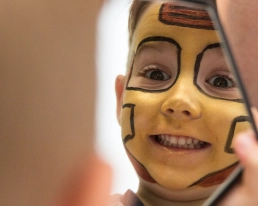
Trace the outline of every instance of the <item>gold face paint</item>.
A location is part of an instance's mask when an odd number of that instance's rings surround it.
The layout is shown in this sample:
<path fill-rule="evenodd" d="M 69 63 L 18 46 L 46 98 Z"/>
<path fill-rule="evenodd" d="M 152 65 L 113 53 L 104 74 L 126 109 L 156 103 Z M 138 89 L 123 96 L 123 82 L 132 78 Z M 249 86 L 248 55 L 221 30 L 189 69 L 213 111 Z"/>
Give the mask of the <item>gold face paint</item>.
<path fill-rule="evenodd" d="M 123 140 L 128 154 L 140 177 L 150 182 L 155 182 L 166 188 L 174 190 L 183 189 L 191 187 L 209 187 L 221 183 L 236 165 L 238 160 L 235 155 L 225 149 L 226 143 L 228 150 L 234 133 L 249 128 L 249 122 L 243 120 L 246 115 L 244 104 L 241 103 L 241 97 L 235 84 L 233 76 L 228 69 L 220 47 L 216 32 L 207 25 L 203 28 L 193 28 L 189 26 L 182 26 L 166 24 L 159 19 L 159 13 L 162 5 L 154 2 L 145 12 L 139 21 L 133 37 L 132 50 L 135 55 L 124 94 L 121 122 Z M 240 119 L 239 124 L 232 124 Z"/>

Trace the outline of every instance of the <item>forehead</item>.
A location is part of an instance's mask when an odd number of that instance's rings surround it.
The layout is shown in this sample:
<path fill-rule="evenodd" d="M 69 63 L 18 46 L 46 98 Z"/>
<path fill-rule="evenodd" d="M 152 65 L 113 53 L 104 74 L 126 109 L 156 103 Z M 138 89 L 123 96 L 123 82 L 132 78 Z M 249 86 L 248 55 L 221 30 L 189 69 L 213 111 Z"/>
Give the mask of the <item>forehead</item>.
<path fill-rule="evenodd" d="M 181 48 L 186 48 L 194 50 L 198 53 L 207 46 L 215 43 L 219 42 L 217 35 L 215 30 L 211 29 L 212 26 L 210 21 L 206 21 L 204 26 L 196 25 L 191 27 L 191 24 L 196 24 L 196 22 L 182 18 L 185 24 L 184 25 L 180 24 L 170 23 L 173 21 L 173 16 L 171 16 L 171 12 L 179 12 L 179 16 L 181 12 L 187 11 L 181 7 L 180 11 L 178 7 L 170 7 L 168 6 L 172 4 L 163 4 L 158 2 L 156 3 L 152 3 L 145 11 L 139 21 L 135 30 L 132 42 L 132 47 L 135 53 L 141 41 L 147 38 L 151 37 L 160 36 L 170 38 L 177 42 Z M 194 15 L 204 15 L 205 13 L 207 19 L 207 14 L 204 12 L 200 13 L 194 13 Z M 159 17 L 162 11 L 162 19 Z M 166 24 L 167 20 L 172 21 Z M 207 23 L 210 24 L 207 27 Z"/>

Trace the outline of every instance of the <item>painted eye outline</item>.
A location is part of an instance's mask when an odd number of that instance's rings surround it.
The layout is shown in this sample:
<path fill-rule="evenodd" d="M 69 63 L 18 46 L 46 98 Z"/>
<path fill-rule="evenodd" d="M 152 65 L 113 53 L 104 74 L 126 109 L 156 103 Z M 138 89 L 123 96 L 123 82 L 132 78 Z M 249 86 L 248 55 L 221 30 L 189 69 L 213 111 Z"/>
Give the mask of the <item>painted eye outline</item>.
<path fill-rule="evenodd" d="M 215 75 L 213 76 L 207 80 L 206 79 L 206 83 L 210 85 L 211 87 L 222 90 L 232 89 L 236 87 L 236 85 L 233 79 L 227 75 Z M 215 80 L 219 79 L 217 78 L 221 78 L 222 80 L 222 77 L 224 81 L 225 79 L 227 84 L 226 86 L 217 86 L 214 84 Z"/>

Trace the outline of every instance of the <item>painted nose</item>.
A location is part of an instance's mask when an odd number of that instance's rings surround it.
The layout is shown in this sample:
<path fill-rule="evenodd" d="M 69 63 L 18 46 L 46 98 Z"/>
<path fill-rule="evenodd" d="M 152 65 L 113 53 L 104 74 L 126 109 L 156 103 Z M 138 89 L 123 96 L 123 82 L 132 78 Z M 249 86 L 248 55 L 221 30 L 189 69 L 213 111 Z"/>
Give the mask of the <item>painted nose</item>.
<path fill-rule="evenodd" d="M 195 94 L 184 86 L 184 87 L 173 88 L 173 86 L 168 92 L 167 97 L 163 103 L 161 107 L 161 110 L 164 115 L 173 117 L 179 119 L 197 119 L 201 117 L 201 108 L 198 100 Z"/>

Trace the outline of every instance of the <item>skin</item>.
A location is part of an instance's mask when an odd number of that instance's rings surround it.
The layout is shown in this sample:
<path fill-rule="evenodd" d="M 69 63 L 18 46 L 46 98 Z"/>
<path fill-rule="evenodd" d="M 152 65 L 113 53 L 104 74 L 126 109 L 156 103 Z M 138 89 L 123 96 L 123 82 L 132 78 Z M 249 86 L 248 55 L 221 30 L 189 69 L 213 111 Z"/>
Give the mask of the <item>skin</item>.
<path fill-rule="evenodd" d="M 98 1 L 72 3 L 64 1 L 60 4 L 54 1 L 35 2 L 27 0 L 22 2 L 13 0 L 6 1 L 2 0 L 1 21 L 1 78 L 0 84 L 1 96 L 0 134 L 1 138 L 1 171 L 0 179 L 1 183 L 0 200 L 0 205 L 52 205 L 53 201 L 55 205 L 66 197 L 72 205 L 100 205 L 104 205 L 107 190 L 105 186 L 109 184 L 109 169 L 94 155 L 90 155 L 94 132 L 90 123 L 93 119 L 94 92 L 88 91 L 89 87 L 85 85 L 85 79 L 76 78 L 82 76 L 79 70 L 78 61 L 87 66 L 87 84 L 94 85 L 94 74 L 89 73 L 94 66 L 93 58 L 94 44 L 94 29 L 85 31 L 85 38 L 73 38 L 78 33 L 83 33 L 83 29 L 94 27 L 94 17 L 100 5 Z M 244 70 L 248 70 L 247 74 L 251 74 L 256 67 L 257 51 L 257 6 L 256 0 L 243 1 L 239 0 L 217 0 L 219 10 L 237 60 Z M 225 205 L 257 205 L 258 201 L 256 198 L 258 170 L 257 156 L 258 146 L 252 134 L 247 132 L 237 137 L 235 141 L 235 149 L 241 162 L 245 166 L 244 180 L 241 186 L 232 191 Z M 60 54 L 64 55 L 63 60 L 71 57 L 71 45 L 75 39 L 79 40 L 77 49 L 82 48 L 79 39 L 87 40 L 87 48 L 82 53 L 86 56 L 73 55 L 70 64 L 65 61 L 60 61 Z M 65 36 L 64 29 L 69 31 L 74 22 L 79 22 L 76 26 L 75 33 Z M 64 73 L 56 68 L 62 68 L 68 65 L 72 68 L 71 72 Z M 57 94 L 48 88 L 56 88 L 60 91 L 66 91 L 54 98 Z M 88 12 L 78 13 L 83 6 L 90 8 Z M 76 81 L 67 82 L 66 73 L 71 78 L 71 73 Z M 258 85 L 250 76 L 252 87 Z M 48 66 L 37 67 L 43 62 L 48 62 Z M 89 27 L 83 27 L 79 24 L 83 18 L 83 24 Z M 47 36 L 56 37 L 50 42 Z M 78 159 L 82 159 L 74 166 L 73 162 Z M 79 156 L 71 156 L 75 150 Z M 61 111 L 74 111 L 69 114 Z M 72 50 L 73 54 L 82 52 Z M 74 195 L 71 191 L 80 191 Z M 66 47 L 59 47 L 65 42 Z M 88 179 L 93 180 L 88 186 Z M 68 21 L 77 17 L 76 21 Z M 67 99 L 75 99 L 72 103 Z M 80 168 L 74 172 L 72 168 Z M 239 15 L 242 11 L 246 15 Z M 250 51 L 251 56 L 245 51 Z M 68 135 L 71 130 L 73 135 Z M 66 21 L 62 20 L 67 16 Z M 38 51 L 41 55 L 36 55 Z M 38 72 L 34 72 L 36 67 Z M 146 195 L 150 191 L 145 191 Z M 59 193 L 71 195 L 61 195 Z M 89 186 L 92 190 L 88 191 Z"/>
<path fill-rule="evenodd" d="M 64 197 L 68 198 L 67 205 L 104 205 L 109 184 L 110 170 L 101 160 L 94 155 L 88 155 L 94 153 L 91 149 L 94 133 L 91 123 L 93 119 L 94 94 L 85 83 L 94 85 L 94 80 L 91 68 L 94 68 L 93 56 L 94 52 L 94 29 L 89 29 L 84 33 L 84 29 L 94 27 L 96 13 L 101 2 L 96 1 L 78 1 L 78 5 L 64 0 L 61 5 L 54 1 L 35 2 L 27 0 L 22 2 L 13 0 L 7 1 L 3 0 L 1 9 L 1 65 L 0 69 L 1 111 L 0 120 L 1 146 L 0 205 L 51 205 L 65 202 Z M 227 31 L 238 62 L 246 69 L 252 72 L 257 58 L 256 45 L 258 41 L 256 33 L 257 23 L 257 0 L 244 1 L 240 0 L 217 0 L 222 19 Z M 243 184 L 229 195 L 227 205 L 257 205 L 257 181 L 258 165 L 257 161 L 258 151 L 258 146 L 251 133 L 244 133 L 236 138 L 235 149 L 245 169 Z M 79 62 L 88 68 L 85 78 L 80 79 L 81 75 Z M 84 6 L 91 9 L 84 13 L 77 12 Z M 71 69 L 71 72 L 63 73 L 61 68 L 67 67 Z M 81 47 L 82 43 L 80 39 L 86 40 L 87 47 Z M 68 82 L 66 77 L 72 78 L 70 74 L 73 74 L 74 81 Z M 64 55 L 63 60 L 70 59 L 70 62 L 60 60 L 60 54 Z M 86 38 L 73 38 L 82 33 Z M 55 88 L 64 93 L 56 92 L 48 88 Z M 85 56 L 77 55 L 70 56 L 72 50 L 74 54 L 85 54 Z M 78 47 L 70 45 L 77 40 Z M 256 81 L 251 80 L 251 85 L 256 86 Z M 81 18 L 87 27 L 81 26 Z M 53 41 L 48 41 L 50 36 L 54 37 Z M 71 25 L 76 32 L 72 34 Z M 79 156 L 72 155 L 74 150 Z M 58 47 L 65 42 L 65 47 Z M 74 160 L 82 160 L 77 164 Z M 246 15 L 239 15 L 242 11 Z M 245 51 L 250 51 L 251 56 Z M 82 191 L 73 193 L 70 191 Z M 69 113 L 63 111 L 74 111 Z M 145 191 L 146 195 L 150 191 Z"/>
<path fill-rule="evenodd" d="M 83 24 L 90 28 L 94 27 L 94 17 L 100 4 L 98 1 L 73 3 L 64 1 L 60 4 L 53 1 L 36 2 L 27 0 L 22 2 L 11 0 L 2 2 L 1 21 L 1 79 L 0 83 L 1 95 L 1 122 L 0 126 L 1 138 L 1 185 L 0 197 L 1 205 L 52 205 L 51 201 L 57 203 L 66 196 L 70 203 L 81 205 L 104 205 L 109 179 L 109 168 L 94 155 L 87 155 L 91 153 L 92 138 L 95 134 L 90 123 L 84 124 L 85 120 L 92 119 L 94 92 L 88 91 L 89 86 L 84 88 L 85 78 L 79 82 L 76 74 L 78 62 L 84 62 L 88 69 L 94 68 L 93 56 L 94 29 L 86 31 L 87 47 L 82 53 L 86 56 L 80 57 L 73 56 L 71 63 L 72 72 L 68 74 L 73 74 L 77 84 L 65 81 L 66 75 L 52 68 L 62 68 L 68 63 L 59 61 L 60 53 L 70 57 L 71 50 L 70 43 L 76 39 L 73 35 L 65 36 L 63 30 L 80 21 L 61 21 L 68 13 L 78 17 L 83 16 Z M 237 60 L 242 69 L 249 70 L 246 74 L 252 74 L 257 57 L 257 37 L 256 33 L 257 23 L 257 0 L 244 1 L 240 0 L 217 0 L 219 10 Z M 257 205 L 257 181 L 258 162 L 257 164 L 258 146 L 251 132 L 247 132 L 235 138 L 235 149 L 245 169 L 243 185 L 233 191 L 224 205 Z M 58 98 L 53 99 L 54 92 L 48 89 L 53 87 L 60 89 L 64 87 L 69 89 L 70 93 L 64 88 L 65 94 L 59 94 Z M 86 167 L 75 166 L 77 172 L 70 172 L 75 164 L 69 164 L 78 158 L 83 160 L 81 165 Z M 81 9 L 83 4 L 90 11 L 78 14 L 76 5 Z M 88 84 L 94 85 L 94 78 L 88 73 L 93 70 L 87 70 Z M 38 74 L 32 71 L 43 62 L 48 62 L 48 66 L 38 68 Z M 66 49 L 58 46 L 55 50 L 51 49 L 53 45 L 63 44 L 66 39 Z M 71 104 L 67 102 L 69 93 L 75 99 L 79 99 Z M 49 39 L 41 34 L 47 34 L 57 37 L 49 43 Z M 86 183 L 88 179 L 94 180 L 90 183 L 92 190 L 88 191 Z M 58 112 L 60 108 L 65 108 L 73 113 Z M 43 51 L 39 48 L 48 51 L 36 56 L 34 51 Z M 250 76 L 252 88 L 258 84 Z M 70 190 L 63 188 L 69 188 L 74 191 L 81 191 L 72 196 Z M 78 33 L 86 27 L 79 26 L 75 29 Z M 79 157 L 70 156 L 76 151 Z M 71 136 L 68 135 L 71 128 L 73 132 Z M 62 194 L 69 194 L 60 197 L 60 189 Z M 12 91 L 16 91 L 23 95 L 18 95 Z M 69 117 L 70 122 L 63 122 Z M 83 144 L 87 136 L 87 144 Z M 69 146 L 65 146 L 65 142 L 69 142 Z M 81 101 L 82 105 L 74 104 Z M 239 15 L 242 11 L 246 15 Z M 61 136 L 64 141 L 59 141 Z M 44 21 L 45 17 L 50 21 Z M 82 73 L 78 71 L 78 77 Z M 257 119 L 258 115 L 256 111 L 255 115 Z M 44 128 L 43 134 L 40 128 Z M 31 146 L 25 148 L 26 144 Z M 77 95 L 73 95 L 75 90 Z M 77 178 L 73 178 L 75 173 Z"/>
<path fill-rule="evenodd" d="M 146 81 L 143 84 L 134 69 L 131 74 L 125 77 L 119 76 L 116 81 L 116 87 L 118 107 L 118 118 L 122 128 L 122 134 L 129 156 L 145 168 L 150 177 L 143 176 L 135 166 L 140 178 L 140 183 L 138 195 L 146 205 L 170 204 L 174 201 L 190 201 L 187 203 L 177 203 L 182 205 L 186 204 L 197 205 L 201 203 L 198 200 L 208 197 L 214 189 L 213 184 L 209 183 L 204 190 L 200 182 L 194 186 L 191 185 L 210 174 L 219 170 L 223 170 L 237 161 L 237 159 L 234 155 L 225 153 L 224 148 L 225 142 L 232 120 L 237 116 L 245 114 L 244 106 L 240 102 L 230 101 L 238 95 L 225 97 L 222 94 L 214 93 L 202 85 L 202 81 L 197 78 L 195 85 L 189 86 L 189 82 L 192 82 L 193 76 L 193 68 L 196 60 L 196 56 L 203 51 L 208 44 L 217 43 L 218 41 L 214 31 L 205 31 L 187 28 L 176 28 L 180 35 L 176 36 L 172 26 L 164 26 L 160 27 L 158 23 L 154 23 L 153 13 L 157 13 L 160 5 L 156 4 L 149 8 L 142 17 L 135 32 L 132 47 L 136 54 L 134 66 L 141 68 L 141 61 L 147 55 L 151 60 L 163 52 L 170 55 L 165 61 L 169 65 L 173 65 L 175 72 L 178 65 L 172 63 L 176 60 L 170 57 L 175 55 L 177 51 L 175 45 L 168 44 L 161 47 L 154 43 L 146 43 L 141 45 L 142 40 L 154 36 L 164 36 L 172 38 L 179 44 L 182 49 L 181 60 L 182 58 L 180 75 L 174 84 L 172 80 L 166 84 L 152 85 Z M 196 154 L 189 150 L 183 150 L 175 151 L 156 146 L 149 136 L 158 134 L 169 134 L 187 136 L 193 136 L 198 139 L 203 141 L 208 142 L 212 145 L 209 149 L 205 150 L 205 154 Z M 204 54 L 202 63 L 200 67 L 200 75 L 202 78 L 202 65 L 216 54 L 213 49 Z M 215 118 L 218 112 L 217 109 L 218 104 L 223 105 L 226 110 L 222 112 L 225 118 Z M 217 128 L 224 119 L 224 127 L 216 134 L 212 137 L 209 135 L 213 128 Z M 196 36 L 202 35 L 202 41 L 193 39 L 183 34 L 189 34 L 189 32 L 195 32 Z M 133 126 L 130 127 L 130 118 L 132 107 L 134 112 Z M 132 127 L 136 132 L 127 139 L 127 135 L 132 133 Z M 150 29 L 140 25 L 152 25 Z M 241 128 L 241 130 L 248 128 L 248 124 Z M 194 132 L 202 131 L 203 136 Z M 205 115 L 215 117 L 213 118 L 205 118 Z M 182 111 L 187 111 L 188 116 Z M 187 133 L 181 128 L 186 128 Z M 224 138 L 218 138 L 223 134 Z M 176 111 L 173 113 L 169 112 L 172 110 Z M 157 47 L 158 52 L 154 53 Z M 184 172 L 191 171 L 191 174 Z M 184 85 L 188 85 L 187 90 Z M 209 164 L 202 164 L 206 162 Z"/>
<path fill-rule="evenodd" d="M 229 41 L 240 71 L 242 71 L 242 76 L 245 81 L 248 88 L 249 94 L 253 94 L 253 91 L 257 91 L 257 80 L 256 76 L 257 72 L 256 67 L 258 55 L 257 49 L 258 43 L 257 31 L 258 27 L 258 22 L 254 19 L 258 18 L 257 10 L 258 6 L 256 0 L 251 0 L 246 2 L 239 0 L 234 1 L 228 0 L 217 0 L 218 9 L 220 17 Z M 258 150 L 258 144 L 252 131 L 248 131 L 237 136 L 234 143 L 236 152 L 241 162 L 245 169 L 243 179 L 240 185 L 238 185 L 229 193 L 224 201 L 221 205 L 258 205 L 257 191 L 258 189 L 257 183 L 258 179 L 258 164 L 257 160 Z M 253 114 L 256 121 L 256 128 L 258 125 L 258 114 L 256 109 L 253 109 Z M 255 106 L 257 105 L 255 99 L 252 100 Z M 249 98 L 253 98 L 257 95 L 253 95 Z M 244 15 L 238 15 L 240 14 L 246 14 Z"/>
<path fill-rule="evenodd" d="M 0 179 L 1 184 L 0 195 L 0 205 L 40 206 L 61 205 L 103 205 L 107 199 L 110 181 L 110 169 L 95 153 L 93 148 L 94 140 L 95 77 L 95 64 L 94 60 L 95 46 L 95 25 L 102 1 L 57 1 L 53 0 L 37 1 L 28 0 L 20 1 L 13 0 L 9 1 L 3 0 L 1 4 L 0 21 L 1 26 L 0 43 L 1 47 L 0 88 L 1 97 L 0 120 L 0 160 L 1 164 Z"/>
<path fill-rule="evenodd" d="M 258 180 L 257 172 L 258 170 L 258 162 L 256 156 L 258 153 L 258 146 L 256 137 L 253 131 L 249 130 L 240 134 L 236 136 L 234 143 L 235 148 L 238 156 L 242 164 L 245 169 L 243 175 L 242 181 L 234 185 L 223 200 L 217 205 L 221 206 L 225 206 L 234 204 L 235 205 L 256 205 L 258 202 L 258 198 L 256 198 L 256 192 L 258 188 L 256 183 Z M 256 108 L 252 108 L 252 112 L 256 123 L 256 127 L 258 127 L 258 112 Z"/>
<path fill-rule="evenodd" d="M 94 68 L 93 56 L 94 52 L 94 29 L 89 29 L 84 33 L 84 29 L 94 27 L 96 13 L 101 2 L 96 1 L 72 3 L 64 1 L 60 4 L 54 1 L 34 2 L 27 0 L 22 2 L 11 0 L 2 2 L 0 23 L 1 21 L 1 79 L 0 83 L 1 97 L 0 133 L 1 139 L 1 171 L 0 179 L 1 183 L 0 200 L 1 205 L 51 205 L 65 202 L 69 205 L 104 205 L 109 184 L 110 170 L 98 157 L 89 154 L 95 153 L 91 149 L 94 133 L 91 123 L 93 119 L 94 94 L 85 83 L 94 85 L 94 80 L 91 68 Z M 230 38 L 238 62 L 251 71 L 256 62 L 257 35 L 254 28 L 257 28 L 257 5 L 256 0 L 243 1 L 235 0 L 217 0 L 222 17 Z M 256 192 L 258 188 L 256 183 L 258 167 L 257 159 L 258 153 L 258 147 L 251 133 L 245 133 L 236 139 L 235 148 L 238 155 L 245 168 L 244 181 L 240 188 L 232 192 L 226 205 L 237 205 L 234 201 L 241 205 L 257 205 Z M 80 79 L 81 75 L 79 62 L 88 68 L 85 78 Z M 67 67 L 71 69 L 71 72 L 63 73 L 61 68 Z M 76 12 L 84 7 L 90 9 L 84 13 Z M 87 47 L 81 47 L 82 43 L 80 39 L 86 40 Z M 72 78 L 70 74 L 73 74 L 74 81 L 68 82 L 66 77 Z M 64 58 L 72 61 L 60 61 L 60 53 Z M 70 58 L 71 51 L 75 54 L 85 54 L 85 56 L 75 55 Z M 81 34 L 88 38 L 73 38 Z M 56 92 L 48 88 L 55 88 L 64 93 Z M 70 30 L 70 25 L 75 26 L 74 33 Z M 81 18 L 87 27 L 81 26 Z M 71 45 L 77 39 L 78 46 Z M 54 37 L 53 41 L 48 41 L 50 36 Z M 65 42 L 65 47 L 58 47 Z M 256 85 L 255 81 L 251 81 L 252 85 Z M 247 38 L 246 32 L 252 38 Z M 249 56 L 245 51 L 251 51 Z M 243 11 L 245 15 L 238 14 Z M 72 155 L 75 150 L 77 155 Z M 76 26 L 73 22 L 79 22 Z M 75 21 L 68 21 L 75 18 Z M 146 195 L 150 191 L 145 191 Z M 65 30 L 70 32 L 61 32 Z M 48 65 L 42 63 L 48 62 Z"/>
<path fill-rule="evenodd" d="M 256 62 L 257 54 L 257 49 L 258 44 L 256 40 L 256 35 L 258 24 L 255 20 L 257 16 L 256 11 L 258 7 L 253 1 L 246 3 L 240 1 L 232 2 L 228 0 L 224 2 L 218 1 L 218 8 L 222 24 L 228 37 L 229 42 L 232 48 L 232 51 L 234 55 L 240 71 L 244 83 L 247 89 L 252 106 L 258 107 L 258 100 L 255 95 L 254 95 L 258 88 L 258 85 L 256 84 L 257 72 L 254 68 L 256 67 L 257 61 Z M 241 18 L 238 14 L 242 14 L 247 14 Z M 238 35 L 232 35 L 237 32 Z M 248 37 L 245 35 L 248 34 Z"/>

